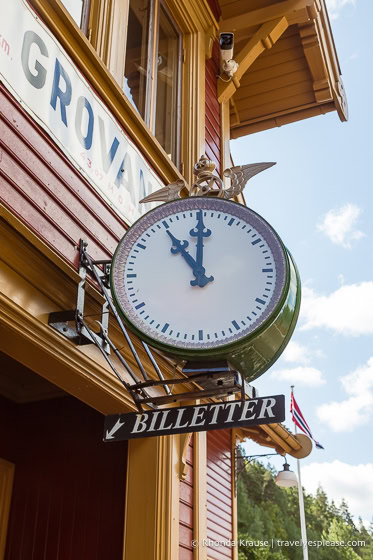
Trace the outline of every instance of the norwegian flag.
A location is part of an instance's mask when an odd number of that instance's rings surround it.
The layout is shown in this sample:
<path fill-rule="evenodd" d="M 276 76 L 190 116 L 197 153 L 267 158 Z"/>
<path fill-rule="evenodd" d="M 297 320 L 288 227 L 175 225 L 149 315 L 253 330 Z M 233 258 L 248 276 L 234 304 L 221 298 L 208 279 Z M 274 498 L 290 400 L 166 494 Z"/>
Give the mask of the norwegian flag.
<path fill-rule="evenodd" d="M 313 440 L 317 449 L 325 449 L 320 443 L 315 440 L 308 425 L 301 412 L 298 405 L 295 400 L 293 393 L 291 395 L 291 403 L 290 410 L 292 417 L 293 421 L 296 425 L 301 430 Z"/>

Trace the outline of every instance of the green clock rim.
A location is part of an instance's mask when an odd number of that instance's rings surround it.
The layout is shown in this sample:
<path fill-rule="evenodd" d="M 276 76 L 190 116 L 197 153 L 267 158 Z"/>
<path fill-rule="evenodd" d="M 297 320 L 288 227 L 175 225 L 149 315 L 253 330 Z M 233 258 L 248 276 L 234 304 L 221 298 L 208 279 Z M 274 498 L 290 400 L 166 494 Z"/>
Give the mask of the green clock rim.
<path fill-rule="evenodd" d="M 157 340 L 144 333 L 129 319 L 123 311 L 115 291 L 113 279 L 113 266 L 111 266 L 110 273 L 110 280 L 111 292 L 114 302 L 116 308 L 127 327 L 141 340 L 153 347 L 163 352 L 167 355 L 176 357 L 180 359 L 195 361 L 199 360 L 203 361 L 211 358 L 216 359 L 220 359 L 240 347 L 247 344 L 250 340 L 255 338 L 262 333 L 275 318 L 281 309 L 287 297 L 290 281 L 290 272 L 289 253 L 280 237 L 271 225 L 266 219 L 250 208 L 244 206 L 259 217 L 275 235 L 280 244 L 285 260 L 285 272 L 286 276 L 281 295 L 277 304 L 265 321 L 254 330 L 240 339 L 217 347 L 192 349 L 188 348 L 179 348 L 174 346 Z M 160 207 L 157 207 L 148 211 L 135 221 L 122 237 L 116 248 L 112 258 L 113 264 L 122 241 L 128 233 L 138 222 L 143 220 L 147 215 Z M 175 200 L 163 203 L 162 206 L 175 203 Z M 239 206 L 243 205 L 230 199 L 229 202 Z M 205 200 L 207 197 L 200 196 L 192 198 Z"/>
<path fill-rule="evenodd" d="M 249 380 L 251 382 L 258 378 L 271 368 L 283 352 L 291 338 L 293 333 L 296 326 L 299 315 L 301 303 L 301 282 L 299 272 L 296 264 L 293 258 L 291 253 L 287 250 L 287 255 L 292 264 L 294 268 L 295 276 L 296 280 L 296 284 L 299 288 L 296 293 L 296 300 L 290 326 L 285 337 L 282 343 L 266 366 L 258 371 L 257 375 L 256 375 Z"/>

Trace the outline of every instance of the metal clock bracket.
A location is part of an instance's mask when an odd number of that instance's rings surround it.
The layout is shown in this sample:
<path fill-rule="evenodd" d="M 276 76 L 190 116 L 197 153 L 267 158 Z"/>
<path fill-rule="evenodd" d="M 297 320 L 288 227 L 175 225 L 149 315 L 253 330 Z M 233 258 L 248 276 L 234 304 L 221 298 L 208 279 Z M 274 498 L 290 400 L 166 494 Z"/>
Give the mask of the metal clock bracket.
<path fill-rule="evenodd" d="M 57 331 L 77 345 L 94 344 L 100 351 L 109 366 L 131 396 L 139 412 L 144 412 L 143 404 L 155 409 L 161 404 L 212 397 L 222 398 L 239 392 L 242 400 L 255 397 L 255 389 L 246 382 L 242 374 L 232 369 L 226 361 L 213 364 L 199 363 L 187 363 L 182 371 L 183 377 L 169 379 L 165 379 L 158 363 L 149 346 L 143 340 L 141 343 L 152 365 L 156 378 L 149 377 L 124 324 L 112 300 L 110 290 L 110 260 L 92 260 L 87 251 L 88 242 L 80 239 L 79 250 L 80 255 L 79 264 L 79 273 L 80 279 L 77 290 L 76 309 L 49 313 L 48 324 Z M 96 322 L 99 328 L 99 332 L 95 332 L 87 322 L 84 314 L 85 300 L 85 291 L 87 276 L 94 280 L 98 285 L 105 300 L 101 310 L 101 320 Z M 122 333 L 127 347 L 131 352 L 139 369 L 136 373 L 110 338 L 108 332 L 110 314 L 114 317 Z M 174 386 L 191 382 L 195 385 L 193 390 L 186 392 L 173 394 L 172 390 Z M 123 369 L 132 378 L 132 383 L 127 382 L 111 359 L 112 351 L 118 359 Z M 149 394 L 148 389 L 161 386 L 165 394 L 156 396 Z M 137 377 L 140 372 L 141 378 Z"/>

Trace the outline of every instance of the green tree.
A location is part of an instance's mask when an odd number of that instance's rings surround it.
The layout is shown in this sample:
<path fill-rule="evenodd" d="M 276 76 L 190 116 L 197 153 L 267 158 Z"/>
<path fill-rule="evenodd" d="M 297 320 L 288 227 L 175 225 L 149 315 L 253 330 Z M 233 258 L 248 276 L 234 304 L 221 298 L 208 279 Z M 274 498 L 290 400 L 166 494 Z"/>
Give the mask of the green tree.
<path fill-rule="evenodd" d="M 275 483 L 276 470 L 269 465 L 265 466 L 256 461 L 250 463 L 241 458 L 237 485 L 238 495 L 238 538 L 253 543 L 253 546 L 240 545 L 239 550 L 239 560 L 302 560 L 303 556 L 301 546 L 295 546 L 295 541 L 301 541 L 298 493 L 297 488 L 279 488 Z M 315 546 L 309 545 L 309 560 L 373 560 L 373 521 L 368 529 L 361 520 L 356 524 L 344 499 L 338 508 L 335 503 L 329 500 L 324 490 L 320 487 L 314 496 L 304 492 L 305 513 L 307 530 L 307 537 Z M 331 543 L 352 543 L 347 546 L 318 546 L 317 541 L 327 541 Z M 270 546 L 260 546 L 261 541 L 268 541 Z M 278 541 L 283 541 L 283 546 L 278 545 Z M 291 545 L 285 547 L 285 542 Z"/>

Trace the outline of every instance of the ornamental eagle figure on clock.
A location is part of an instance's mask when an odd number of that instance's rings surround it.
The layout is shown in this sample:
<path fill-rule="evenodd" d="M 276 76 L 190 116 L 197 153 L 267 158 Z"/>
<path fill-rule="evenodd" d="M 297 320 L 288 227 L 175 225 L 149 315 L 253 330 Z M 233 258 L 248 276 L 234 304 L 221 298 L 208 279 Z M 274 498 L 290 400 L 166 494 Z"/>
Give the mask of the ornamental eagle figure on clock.
<path fill-rule="evenodd" d="M 152 346 L 177 359 L 192 361 L 207 361 L 226 360 L 249 380 L 253 380 L 267 370 L 279 356 L 290 339 L 298 317 L 300 301 L 300 285 L 299 276 L 291 256 L 272 227 L 259 215 L 247 207 L 230 199 L 240 194 L 248 180 L 254 175 L 275 164 L 265 163 L 234 167 L 223 172 L 232 181 L 226 190 L 221 178 L 213 174 L 214 164 L 203 156 L 195 167 L 196 181 L 189 190 L 190 197 L 181 198 L 180 193 L 186 186 L 183 181 L 178 181 L 146 197 L 142 202 L 167 201 L 143 216 L 125 233 L 114 254 L 111 271 L 111 288 L 115 303 L 130 329 Z"/>

